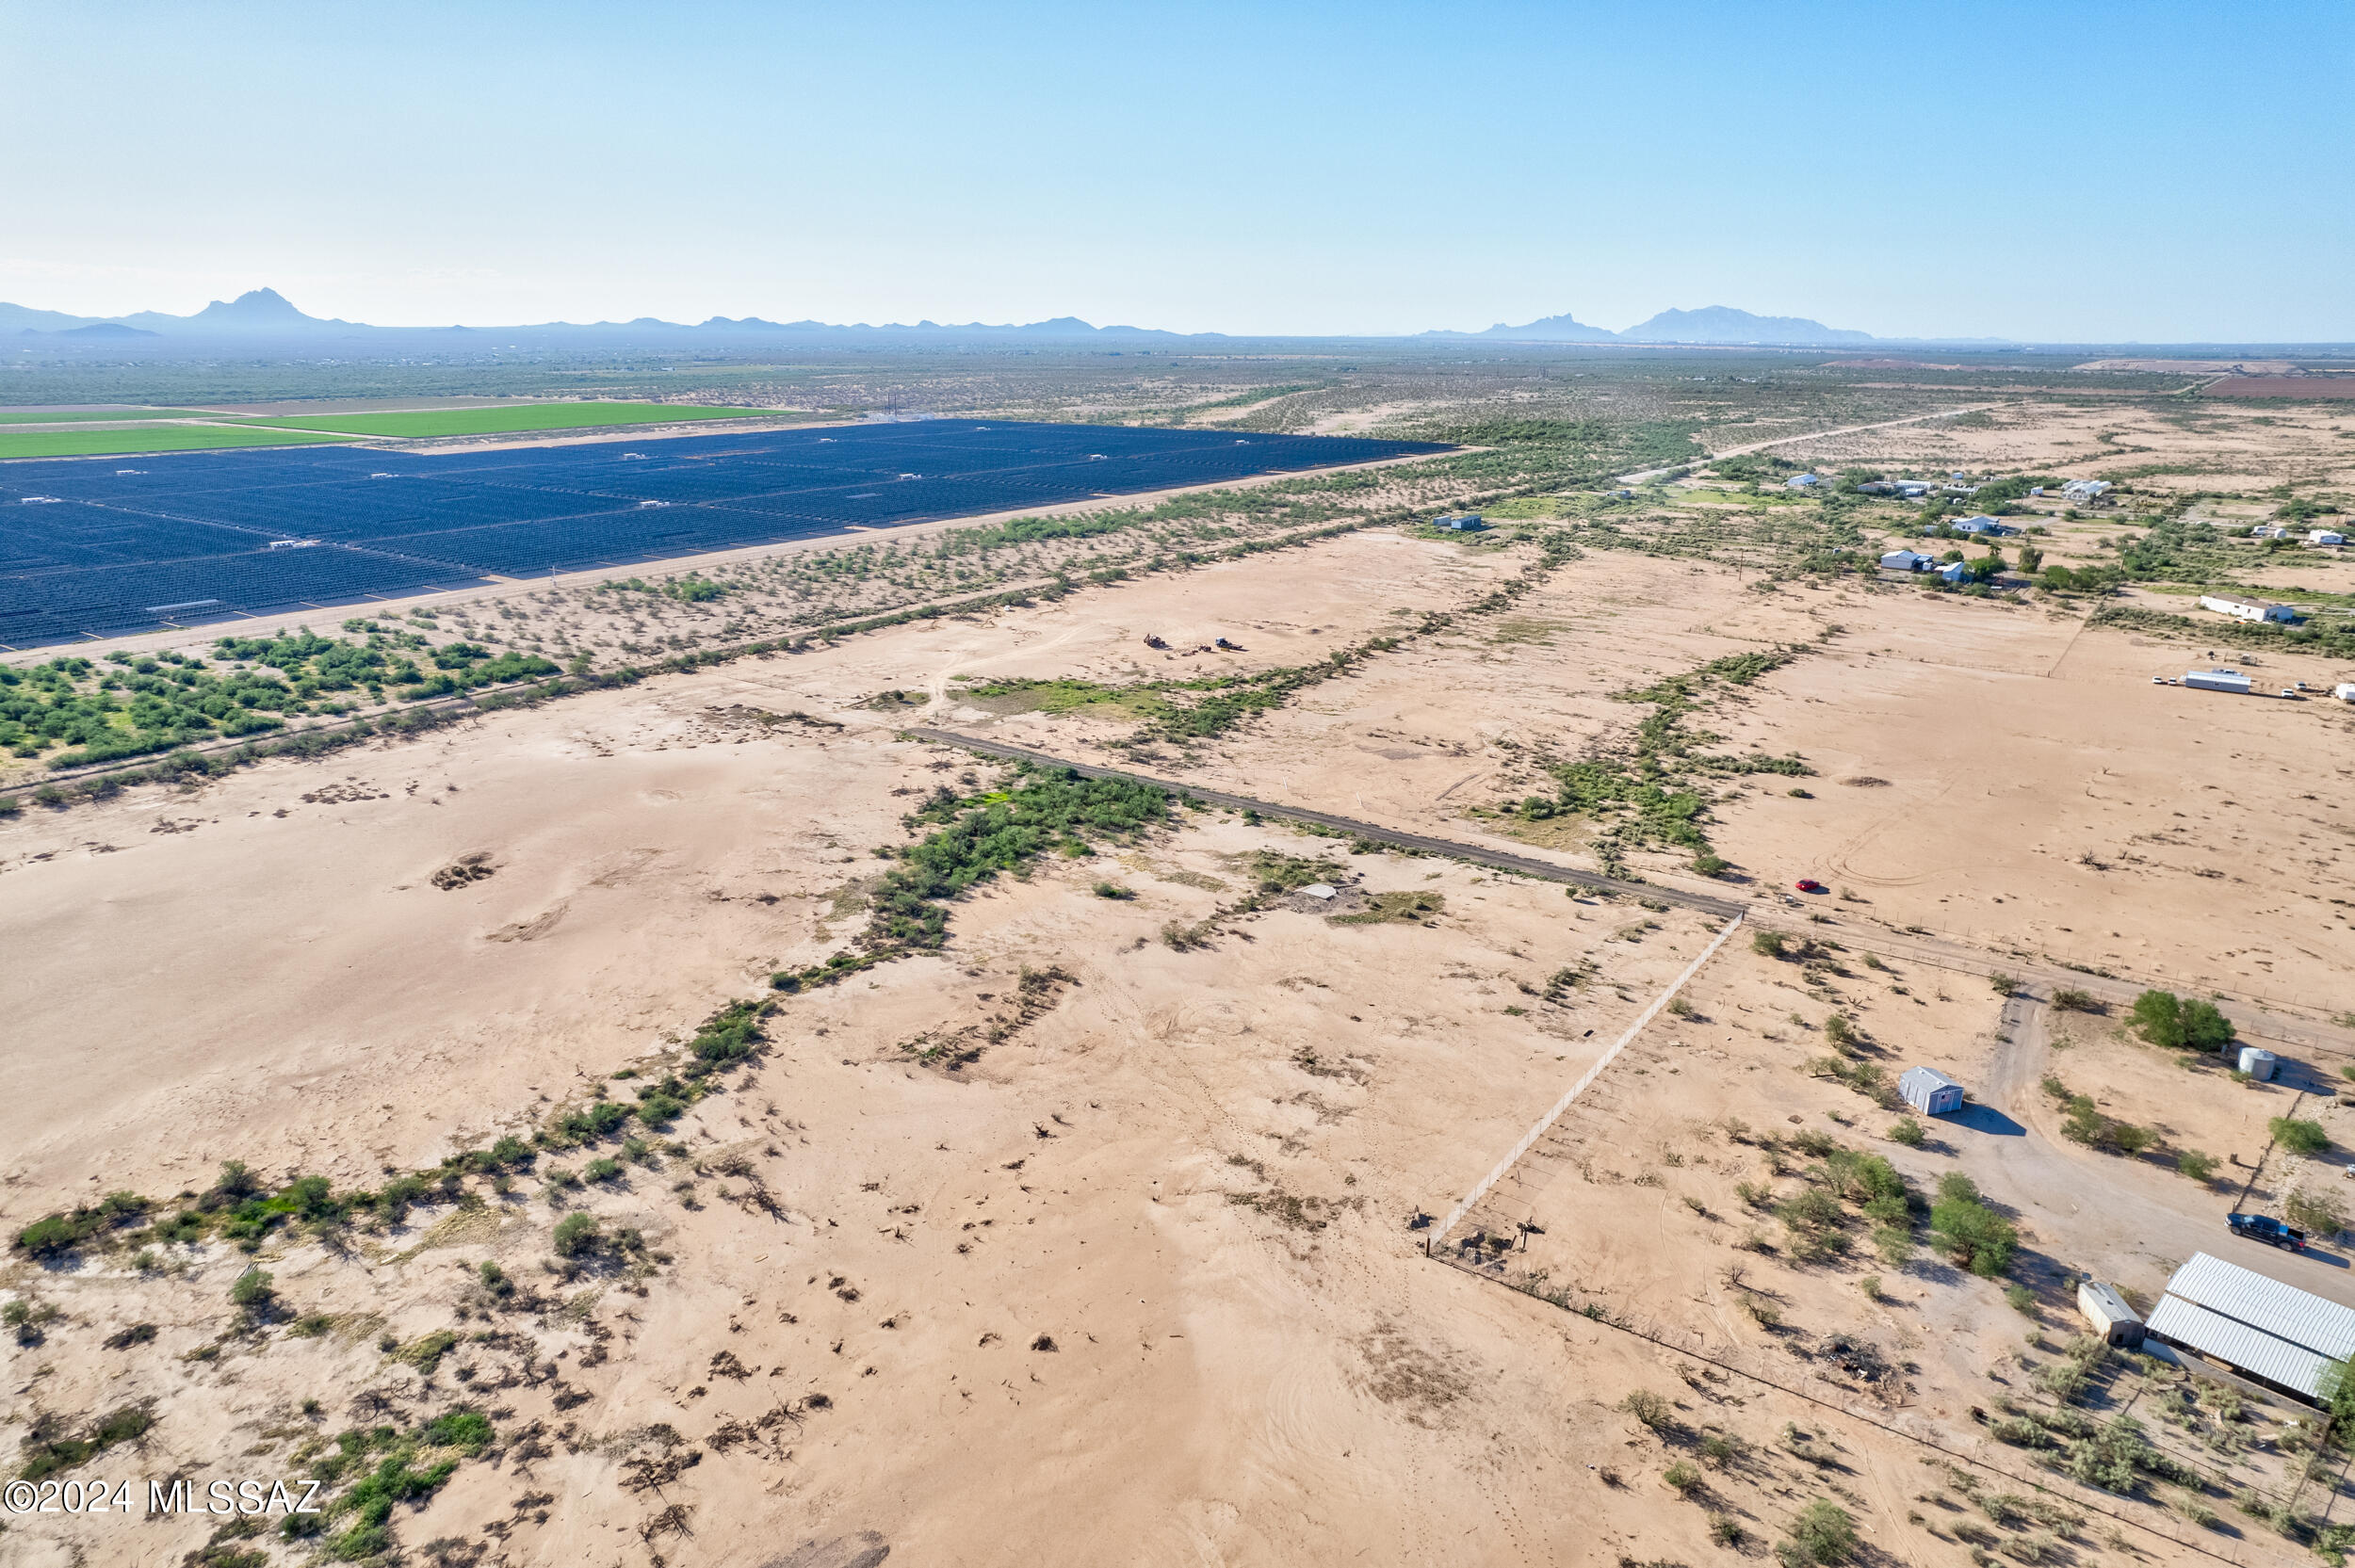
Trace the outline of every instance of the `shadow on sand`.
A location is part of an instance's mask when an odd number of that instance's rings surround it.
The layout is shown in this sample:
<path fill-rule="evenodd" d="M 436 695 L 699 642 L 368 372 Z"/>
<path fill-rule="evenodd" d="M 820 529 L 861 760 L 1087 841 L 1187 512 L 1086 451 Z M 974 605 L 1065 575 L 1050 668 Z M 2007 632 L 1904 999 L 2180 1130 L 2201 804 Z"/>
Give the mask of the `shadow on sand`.
<path fill-rule="evenodd" d="M 1965 1106 L 1961 1110 L 1937 1119 L 1941 1123 L 1990 1136 L 2008 1137 L 2024 1137 L 2024 1126 L 1990 1106 L 1973 1103 Z"/>

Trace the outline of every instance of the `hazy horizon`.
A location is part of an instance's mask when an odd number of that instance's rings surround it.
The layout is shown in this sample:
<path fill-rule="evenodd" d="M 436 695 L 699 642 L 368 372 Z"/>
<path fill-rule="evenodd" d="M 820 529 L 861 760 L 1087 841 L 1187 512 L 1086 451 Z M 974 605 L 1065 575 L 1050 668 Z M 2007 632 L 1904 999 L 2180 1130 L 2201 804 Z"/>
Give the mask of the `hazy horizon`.
<path fill-rule="evenodd" d="M 1240 336 L 1387 336 L 1569 315 L 1606 330 L 1713 303 L 1898 338 L 1996 338 L 2049 343 L 2316 343 L 2355 341 L 2349 108 L 2338 88 L 2355 63 L 2355 20 L 2342 8 L 2300 4 L 2221 16 L 2189 5 L 2037 7 L 1978 3 L 1923 17 L 1841 5 L 1656 8 L 1637 16 L 1552 5 L 1448 16 L 1401 7 L 1150 9 L 911 8 L 885 18 L 711 5 L 654 19 L 622 7 L 400 7 L 351 15 L 262 7 L 0 9 L 0 41 L 27 70 L 0 111 L 13 145 L 46 150 L 0 174 L 14 231 L 0 248 L 0 300 L 80 315 L 183 314 L 268 285 L 317 316 L 414 327 L 752 315 L 835 322 L 1030 322 L 1052 317 Z"/>

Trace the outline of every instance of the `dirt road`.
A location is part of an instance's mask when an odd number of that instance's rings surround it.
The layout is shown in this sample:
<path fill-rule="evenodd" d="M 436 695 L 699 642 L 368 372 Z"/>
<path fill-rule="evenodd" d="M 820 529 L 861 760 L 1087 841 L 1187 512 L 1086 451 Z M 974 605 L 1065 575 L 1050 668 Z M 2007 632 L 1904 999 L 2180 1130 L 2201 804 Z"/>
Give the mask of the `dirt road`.
<path fill-rule="evenodd" d="M 2355 1269 L 2343 1251 L 2322 1245 L 2298 1255 L 2233 1237 L 2225 1224 L 2237 1184 L 2219 1190 L 2183 1179 L 2165 1188 L 2136 1177 L 2149 1168 L 2070 1143 L 2048 1130 L 2055 1117 L 2040 1086 L 2050 1059 L 2048 996 L 2022 987 L 2003 1008 L 1998 1054 L 1974 1105 L 1952 1120 L 1957 1143 L 2001 1141 L 2000 1158 L 1967 1158 L 1983 1192 L 2032 1220 L 2043 1213 L 2063 1220 L 2083 1264 L 2136 1256 L 2165 1273 L 2201 1251 L 2347 1306 L 2355 1306 Z"/>

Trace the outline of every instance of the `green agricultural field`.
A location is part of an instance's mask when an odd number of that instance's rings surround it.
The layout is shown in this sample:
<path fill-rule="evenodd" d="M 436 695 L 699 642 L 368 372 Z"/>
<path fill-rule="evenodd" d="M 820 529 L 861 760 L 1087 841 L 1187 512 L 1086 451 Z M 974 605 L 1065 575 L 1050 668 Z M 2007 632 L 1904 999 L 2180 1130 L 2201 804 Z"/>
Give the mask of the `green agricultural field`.
<path fill-rule="evenodd" d="M 346 437 L 289 430 L 241 428 L 224 426 L 158 425 L 143 429 L 0 431 L 0 460 L 138 454 L 213 448 L 309 445 L 344 441 Z"/>
<path fill-rule="evenodd" d="M 36 425 L 207 417 L 198 410 L 126 408 L 108 411 L 62 412 L 21 409 L 0 409 L 0 425 Z"/>
<path fill-rule="evenodd" d="M 616 402 L 533 402 L 510 405 L 351 415 L 278 416 L 240 422 L 281 428 L 330 431 L 361 436 L 413 438 L 490 434 L 698 420 L 782 416 L 787 411 L 673 404 Z"/>

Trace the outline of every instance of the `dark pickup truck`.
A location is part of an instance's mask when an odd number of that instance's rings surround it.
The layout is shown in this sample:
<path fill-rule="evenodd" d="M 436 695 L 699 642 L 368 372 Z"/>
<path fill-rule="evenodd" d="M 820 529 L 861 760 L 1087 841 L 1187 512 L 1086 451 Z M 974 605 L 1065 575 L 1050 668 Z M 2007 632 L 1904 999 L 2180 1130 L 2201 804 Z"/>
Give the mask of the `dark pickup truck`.
<path fill-rule="evenodd" d="M 2228 1223 L 2235 1235 L 2299 1252 L 2304 1250 L 2306 1237 L 2304 1232 L 2290 1227 L 2273 1217 L 2234 1212 L 2228 1216 Z"/>

